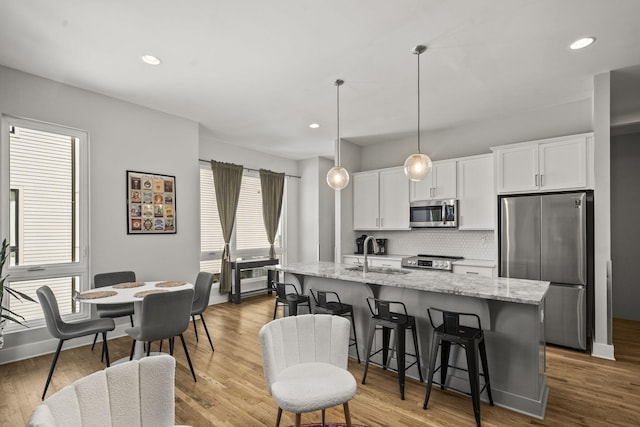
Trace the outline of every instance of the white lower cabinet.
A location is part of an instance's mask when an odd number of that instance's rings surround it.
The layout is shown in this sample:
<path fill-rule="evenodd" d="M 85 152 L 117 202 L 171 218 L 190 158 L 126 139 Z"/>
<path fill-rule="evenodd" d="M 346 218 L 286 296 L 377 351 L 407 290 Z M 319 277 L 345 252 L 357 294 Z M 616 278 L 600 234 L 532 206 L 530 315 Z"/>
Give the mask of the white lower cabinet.
<path fill-rule="evenodd" d="M 453 265 L 453 273 L 460 274 L 472 275 L 495 278 L 497 276 L 495 267 L 478 266 L 460 265 Z"/>
<path fill-rule="evenodd" d="M 365 258 L 361 255 L 357 256 L 353 255 L 346 255 L 344 256 L 343 257 L 343 264 L 350 265 L 362 265 Z"/>
<path fill-rule="evenodd" d="M 401 268 L 401 263 L 402 257 L 398 256 L 379 256 L 373 255 L 368 257 L 368 262 L 370 267 L 393 268 Z M 364 261 L 364 255 L 343 255 L 343 264 L 348 265 L 363 265 Z"/>
<path fill-rule="evenodd" d="M 401 259 L 386 259 L 376 258 L 370 260 L 369 259 L 370 263 L 369 265 L 373 267 L 390 268 L 401 268 Z"/>

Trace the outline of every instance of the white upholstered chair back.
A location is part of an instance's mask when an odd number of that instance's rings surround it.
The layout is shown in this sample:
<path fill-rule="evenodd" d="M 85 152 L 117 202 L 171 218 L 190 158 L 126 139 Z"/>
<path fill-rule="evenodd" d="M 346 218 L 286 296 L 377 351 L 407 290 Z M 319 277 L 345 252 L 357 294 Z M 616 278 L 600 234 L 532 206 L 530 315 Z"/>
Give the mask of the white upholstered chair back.
<path fill-rule="evenodd" d="M 58 391 L 36 408 L 27 427 L 54 427 L 58 426 L 71 427 L 79 426 L 106 427 L 138 427 L 152 426 L 156 427 L 171 426 L 175 425 L 175 406 L 174 389 L 175 359 L 168 355 L 159 355 L 116 365 L 82 378 Z"/>
<path fill-rule="evenodd" d="M 302 363 L 321 362 L 332 364 L 343 369 L 347 369 L 348 363 L 348 347 L 350 332 L 350 323 L 348 319 L 339 316 L 306 314 L 277 319 L 268 323 L 261 329 L 259 334 L 262 348 L 264 373 L 268 391 L 271 393 L 271 385 L 277 378 L 279 373 L 286 368 Z"/>

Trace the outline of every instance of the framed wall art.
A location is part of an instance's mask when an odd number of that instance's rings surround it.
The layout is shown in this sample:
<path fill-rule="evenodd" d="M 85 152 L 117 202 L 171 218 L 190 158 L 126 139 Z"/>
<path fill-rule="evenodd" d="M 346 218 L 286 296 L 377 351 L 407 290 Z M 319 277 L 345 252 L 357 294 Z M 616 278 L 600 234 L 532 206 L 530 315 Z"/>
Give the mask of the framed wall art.
<path fill-rule="evenodd" d="M 127 234 L 176 234 L 176 197 L 175 176 L 133 171 L 126 171 L 127 189 Z"/>

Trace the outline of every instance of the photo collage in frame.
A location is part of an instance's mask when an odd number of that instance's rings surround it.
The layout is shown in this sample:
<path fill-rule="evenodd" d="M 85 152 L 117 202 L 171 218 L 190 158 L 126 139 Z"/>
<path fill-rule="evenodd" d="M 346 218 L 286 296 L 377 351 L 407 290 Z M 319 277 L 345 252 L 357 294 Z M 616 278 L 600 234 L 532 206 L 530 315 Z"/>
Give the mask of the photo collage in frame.
<path fill-rule="evenodd" d="M 174 176 L 132 171 L 127 171 L 127 220 L 128 234 L 176 234 L 176 201 L 175 180 Z"/>

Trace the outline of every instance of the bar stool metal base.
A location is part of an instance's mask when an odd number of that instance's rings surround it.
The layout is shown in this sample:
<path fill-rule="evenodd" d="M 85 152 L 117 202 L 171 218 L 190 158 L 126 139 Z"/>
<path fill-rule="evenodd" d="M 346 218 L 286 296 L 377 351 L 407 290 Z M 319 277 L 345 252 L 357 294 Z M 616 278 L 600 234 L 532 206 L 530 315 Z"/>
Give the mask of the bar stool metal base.
<path fill-rule="evenodd" d="M 372 315 L 369 327 L 369 334 L 367 342 L 367 353 L 362 383 L 365 384 L 369 366 L 370 358 L 382 351 L 383 369 L 388 369 L 389 344 L 391 331 L 393 330 L 395 334 L 396 348 L 397 372 L 401 400 L 405 400 L 405 377 L 406 369 L 417 364 L 420 381 L 424 382 L 420 361 L 419 348 L 417 336 L 415 317 L 407 314 L 405 305 L 400 302 L 379 300 L 374 298 L 366 298 Z M 378 350 L 372 353 L 372 346 L 376 330 L 382 330 L 383 340 L 382 347 Z M 415 350 L 415 354 L 406 353 L 406 330 L 411 330 Z M 389 310 L 392 305 L 397 305 L 403 308 L 403 313 L 396 313 Z M 407 355 L 415 357 L 415 361 L 407 366 L 405 357 Z M 375 303 L 375 308 L 370 304 Z"/>
<path fill-rule="evenodd" d="M 469 395 L 472 399 L 474 414 L 477 426 L 481 426 L 480 405 L 480 395 L 486 389 L 490 405 L 494 405 L 492 397 L 484 336 L 479 317 L 475 314 L 448 312 L 430 308 L 428 312 L 431 323 L 434 327 L 427 384 L 423 409 L 427 409 L 433 383 L 439 384 L 442 390 L 449 388 Z M 465 392 L 446 385 L 447 372 L 449 367 L 463 370 L 468 372 L 471 392 Z M 449 364 L 451 344 L 460 346 L 465 350 L 467 369 L 462 368 Z M 478 328 L 460 325 L 459 320 L 460 316 L 471 316 L 477 318 Z M 436 327 L 433 323 L 430 311 L 443 312 L 443 323 Z M 440 370 L 440 383 L 433 381 L 434 373 Z M 440 367 L 435 368 L 438 351 L 440 349 Z M 484 386 L 480 388 L 480 376 L 484 377 Z M 479 369 L 480 361 L 482 365 L 482 374 Z"/>

